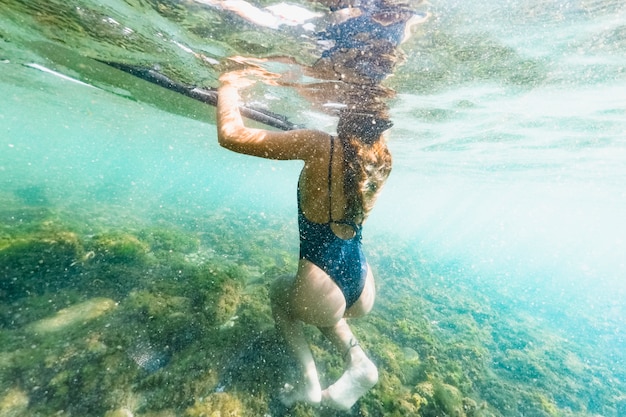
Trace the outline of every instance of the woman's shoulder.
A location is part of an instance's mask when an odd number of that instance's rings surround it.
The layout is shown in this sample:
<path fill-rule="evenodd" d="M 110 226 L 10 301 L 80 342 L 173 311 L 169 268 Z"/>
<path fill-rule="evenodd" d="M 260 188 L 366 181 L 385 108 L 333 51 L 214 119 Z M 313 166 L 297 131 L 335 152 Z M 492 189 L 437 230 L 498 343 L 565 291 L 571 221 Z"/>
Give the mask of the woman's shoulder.
<path fill-rule="evenodd" d="M 319 130 L 309 129 L 291 131 L 295 138 L 296 147 L 300 148 L 302 159 L 313 162 L 325 159 L 329 155 L 329 151 L 333 137 L 329 133 Z"/>

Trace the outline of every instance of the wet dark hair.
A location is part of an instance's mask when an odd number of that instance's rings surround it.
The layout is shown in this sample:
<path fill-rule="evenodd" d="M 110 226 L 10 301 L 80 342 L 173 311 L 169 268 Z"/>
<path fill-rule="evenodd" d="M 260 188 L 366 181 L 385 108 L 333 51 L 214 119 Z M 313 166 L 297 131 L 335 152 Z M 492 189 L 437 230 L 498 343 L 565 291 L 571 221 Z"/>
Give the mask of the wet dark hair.
<path fill-rule="evenodd" d="M 346 220 L 362 223 L 372 208 L 379 192 L 390 173 L 392 164 L 391 155 L 387 147 L 383 133 L 394 124 L 387 118 L 370 113 L 361 113 L 344 111 L 340 116 L 337 130 L 344 154 L 344 191 L 347 201 L 347 205 L 345 213 Z"/>
<path fill-rule="evenodd" d="M 357 112 L 345 111 L 340 114 L 337 129 L 339 133 L 345 132 L 356 136 L 364 143 L 370 145 L 381 138 L 382 133 L 393 126 L 393 122 L 386 117 L 364 112 L 363 113 Z"/>

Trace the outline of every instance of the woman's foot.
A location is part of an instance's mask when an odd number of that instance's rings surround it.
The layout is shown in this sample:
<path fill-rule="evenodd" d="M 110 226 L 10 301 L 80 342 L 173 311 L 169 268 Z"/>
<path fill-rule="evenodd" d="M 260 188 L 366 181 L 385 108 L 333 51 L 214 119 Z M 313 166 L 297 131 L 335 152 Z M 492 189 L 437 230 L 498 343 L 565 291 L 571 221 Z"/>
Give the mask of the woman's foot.
<path fill-rule="evenodd" d="M 292 407 L 297 402 L 304 402 L 313 405 L 319 405 L 322 397 L 321 387 L 316 375 L 312 378 L 307 378 L 305 374 L 302 381 L 301 381 L 294 386 L 287 384 L 281 390 L 279 398 L 286 407 Z"/>
<path fill-rule="evenodd" d="M 378 372 L 376 367 L 366 355 L 360 347 L 356 346 L 349 351 L 350 359 L 346 370 L 337 382 L 330 386 L 322 392 L 322 404 L 332 408 L 346 411 L 350 409 L 358 399 L 362 396 L 378 382 Z"/>

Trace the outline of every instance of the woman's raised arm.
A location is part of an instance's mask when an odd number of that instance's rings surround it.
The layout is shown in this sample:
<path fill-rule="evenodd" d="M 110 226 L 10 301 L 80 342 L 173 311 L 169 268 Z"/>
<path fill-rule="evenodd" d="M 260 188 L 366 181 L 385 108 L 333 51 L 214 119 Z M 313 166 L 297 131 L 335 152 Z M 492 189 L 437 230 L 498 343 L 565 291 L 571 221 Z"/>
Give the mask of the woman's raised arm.
<path fill-rule="evenodd" d="M 305 129 L 284 132 L 261 129 L 249 128 L 245 126 L 239 108 L 241 98 L 238 91 L 251 85 L 255 82 L 244 76 L 248 73 L 244 70 L 226 73 L 220 77 L 220 86 L 218 90 L 217 123 L 218 140 L 220 145 L 235 152 L 271 159 L 277 159 L 281 160 L 296 159 L 306 160 L 315 157 L 321 151 L 327 152 L 328 134 L 321 131 Z"/>

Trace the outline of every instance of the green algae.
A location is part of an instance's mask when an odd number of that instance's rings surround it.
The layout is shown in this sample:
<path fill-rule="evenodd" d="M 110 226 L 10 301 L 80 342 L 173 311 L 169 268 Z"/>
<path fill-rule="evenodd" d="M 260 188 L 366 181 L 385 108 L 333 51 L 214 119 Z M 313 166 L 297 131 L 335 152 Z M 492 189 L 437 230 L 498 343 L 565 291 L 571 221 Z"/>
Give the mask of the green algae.
<path fill-rule="evenodd" d="M 30 230 L 26 227 L 13 230 L 7 227 L 0 242 L 0 264 L 2 268 L 0 272 L 0 296 L 13 299 L 24 297 L 33 294 L 41 294 L 48 291 L 56 291 L 68 285 L 75 272 L 72 267 L 77 260 L 81 259 L 85 251 L 77 234 L 69 230 L 61 230 L 54 221 L 45 220 Z M 25 218 L 21 217 L 20 222 Z"/>
<path fill-rule="evenodd" d="M 52 317 L 42 319 L 35 322 L 28 326 L 28 330 L 41 334 L 44 333 L 58 332 L 77 325 L 78 324 L 83 324 L 99 317 L 115 307 L 116 303 L 112 300 L 105 298 L 91 299 L 64 309 L 60 310 Z"/>
<path fill-rule="evenodd" d="M 142 263 L 148 251 L 148 245 L 140 240 L 135 236 L 131 234 L 116 231 L 109 233 L 95 236 L 92 240 L 92 247 L 96 257 L 102 260 L 102 262 L 119 263 L 126 263 L 135 262 Z"/>
<path fill-rule="evenodd" d="M 28 397 L 26 393 L 21 390 L 17 389 L 9 389 L 0 399 L 0 416 L 5 417 L 10 417 L 24 415 L 28 406 Z"/>
<path fill-rule="evenodd" d="M 204 398 L 196 401 L 193 406 L 186 409 L 183 415 L 185 417 L 195 417 L 236 416 L 248 415 L 251 411 L 245 407 L 244 402 L 235 395 L 229 393 L 221 392 L 219 393 L 213 393 Z"/>
<path fill-rule="evenodd" d="M 198 238 L 173 228 L 169 227 L 160 228 L 155 226 L 141 230 L 138 236 L 141 240 L 149 245 L 151 250 L 155 252 L 175 253 L 183 253 L 185 254 L 195 252 L 199 249 L 200 242 Z"/>
<path fill-rule="evenodd" d="M 274 277 L 296 270 L 293 242 L 276 234 L 292 232 L 281 221 L 243 222 L 231 214 L 214 213 L 202 219 L 187 217 L 176 225 L 161 218 L 123 228 L 91 224 L 50 208 L 27 207 L 13 210 L 22 220 L 0 226 L 3 302 L 0 309 L 0 414 L 17 416 L 42 415 L 126 416 L 279 415 L 288 411 L 276 407 L 276 395 L 293 366 L 274 330 L 268 300 L 268 287 Z M 380 240 L 380 252 L 369 259 L 379 273 L 379 295 L 375 310 L 366 318 L 353 321 L 353 329 L 363 347 L 379 367 L 380 381 L 347 414 L 357 416 L 448 416 L 485 417 L 505 415 L 564 416 L 615 415 L 624 402 L 618 387 L 608 387 L 601 382 L 613 376 L 608 368 L 584 360 L 588 353 L 522 314 L 502 313 L 490 297 L 460 282 L 448 286 L 445 277 L 424 273 L 409 254 L 399 250 L 393 258 Z M 343 359 L 315 328 L 305 328 L 325 386 L 332 383 L 343 373 Z M 329 417 L 346 414 L 299 405 L 288 415 Z M 241 230 L 248 230 L 250 238 L 241 239 Z M 284 242 L 268 251 L 269 242 Z"/>

